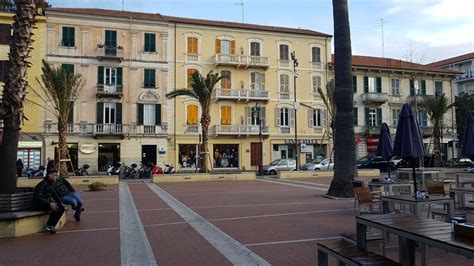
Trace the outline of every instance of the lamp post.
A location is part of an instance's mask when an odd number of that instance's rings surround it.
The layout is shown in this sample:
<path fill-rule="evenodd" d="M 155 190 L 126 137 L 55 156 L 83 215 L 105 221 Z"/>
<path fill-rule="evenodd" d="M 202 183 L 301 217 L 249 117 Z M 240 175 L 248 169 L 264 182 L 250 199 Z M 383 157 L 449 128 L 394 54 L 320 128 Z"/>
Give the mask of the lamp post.
<path fill-rule="evenodd" d="M 294 101 L 293 105 L 294 111 L 294 120 L 295 136 L 294 140 L 295 148 L 296 168 L 295 170 L 299 170 L 299 152 L 298 146 L 297 125 L 297 110 L 299 106 L 299 103 L 297 102 L 296 95 L 296 82 L 298 75 L 296 68 L 298 67 L 298 61 L 295 55 L 295 51 L 294 50 L 291 54 L 291 60 L 293 61 L 294 75 Z"/>
<path fill-rule="evenodd" d="M 252 108 L 252 114 L 254 121 L 256 121 L 258 123 L 259 129 L 259 138 L 260 146 L 258 170 L 258 175 L 261 176 L 263 175 L 263 151 L 262 132 L 262 126 L 261 109 L 259 103 L 257 103 L 256 102 L 255 107 Z"/>

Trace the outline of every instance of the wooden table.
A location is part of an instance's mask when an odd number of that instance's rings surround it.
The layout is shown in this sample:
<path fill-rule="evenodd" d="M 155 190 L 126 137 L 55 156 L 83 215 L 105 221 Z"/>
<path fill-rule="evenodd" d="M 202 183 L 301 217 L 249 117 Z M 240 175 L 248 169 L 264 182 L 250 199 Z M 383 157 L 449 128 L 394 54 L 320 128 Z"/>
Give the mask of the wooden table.
<path fill-rule="evenodd" d="M 422 218 L 417 216 L 406 214 L 384 214 L 382 215 L 365 215 L 356 217 L 357 227 L 357 245 L 362 248 L 367 249 L 367 241 L 366 237 L 367 231 L 367 227 L 375 228 L 385 233 L 390 233 L 399 237 L 399 261 L 404 265 L 415 265 L 415 249 L 417 242 L 422 250 L 422 265 L 427 265 L 426 250 L 426 246 L 434 247 L 470 258 L 474 258 L 474 239 L 455 237 L 451 230 L 451 224 L 431 219 Z"/>
<path fill-rule="evenodd" d="M 474 174 L 472 173 L 466 173 L 462 172 L 464 173 L 456 173 L 456 183 L 458 188 L 463 187 L 468 184 L 469 184 L 472 186 L 474 186 Z M 471 179 L 464 179 L 460 180 L 460 178 L 462 178 L 464 177 L 473 178 Z"/>
<path fill-rule="evenodd" d="M 432 170 L 427 170 L 416 168 L 415 173 L 417 177 L 417 181 L 422 183 L 422 187 L 420 187 L 417 189 L 426 188 L 426 180 L 429 179 L 434 179 L 439 180 L 439 175 L 442 171 Z M 402 168 L 404 169 L 400 169 L 396 170 L 397 181 L 398 180 L 404 180 L 402 179 L 409 180 L 414 180 L 413 175 L 413 170 L 410 168 Z M 408 179 L 406 178 L 402 178 L 401 179 L 400 174 L 406 174 L 408 175 Z M 427 178 L 428 175 L 431 178 Z"/>
<path fill-rule="evenodd" d="M 474 195 L 474 187 L 462 187 L 458 188 L 452 188 L 449 190 L 449 194 L 452 199 L 455 200 L 456 198 L 456 194 L 457 196 L 458 194 L 463 207 L 464 206 L 465 208 L 465 199 L 464 195 L 466 194 L 470 194 Z"/>
<path fill-rule="evenodd" d="M 382 196 L 381 201 L 382 199 L 382 209 L 385 214 L 390 212 L 389 205 L 390 203 L 394 203 L 407 204 L 413 207 L 413 214 L 420 216 L 422 215 L 422 206 L 429 204 L 440 204 L 447 205 L 447 214 L 448 218 L 452 217 L 454 213 L 454 200 L 450 197 L 446 197 L 433 195 L 426 199 L 417 199 L 412 195 L 395 195 L 391 196 Z"/>
<path fill-rule="evenodd" d="M 382 182 L 369 182 L 368 184 L 369 188 L 371 186 L 383 187 L 384 189 L 384 194 L 389 196 L 391 195 L 395 195 L 394 190 L 394 188 L 399 187 L 409 187 L 410 193 L 411 195 L 414 191 L 414 183 L 412 182 L 413 183 L 405 182 L 407 183 L 396 182 L 392 183 Z"/>

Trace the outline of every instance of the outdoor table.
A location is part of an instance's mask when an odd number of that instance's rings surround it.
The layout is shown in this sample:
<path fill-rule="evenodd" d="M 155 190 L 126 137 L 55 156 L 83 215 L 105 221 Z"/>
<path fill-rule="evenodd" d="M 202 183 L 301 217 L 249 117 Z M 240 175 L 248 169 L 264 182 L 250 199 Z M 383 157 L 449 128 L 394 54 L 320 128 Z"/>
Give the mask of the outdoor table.
<path fill-rule="evenodd" d="M 394 190 L 394 188 L 399 188 L 408 187 L 411 195 L 414 191 L 414 185 L 413 183 L 405 182 L 406 183 L 398 182 L 394 182 L 390 183 L 386 182 L 369 182 L 368 184 L 369 188 L 370 186 L 383 187 L 384 189 L 384 194 L 387 195 L 395 195 Z"/>
<path fill-rule="evenodd" d="M 423 189 L 424 188 L 426 188 L 426 179 L 430 179 L 429 178 L 425 178 L 429 175 L 431 177 L 435 177 L 436 180 L 440 179 L 439 178 L 439 173 L 442 171 L 433 170 L 415 169 L 415 173 L 418 181 L 421 181 Z M 400 178 L 400 174 L 407 174 L 408 176 L 408 180 L 414 180 L 413 177 L 413 170 L 411 169 L 405 168 L 407 169 L 402 169 L 396 170 L 396 175 L 398 180 L 403 179 L 407 179 L 405 178 Z M 418 177 L 422 176 L 421 177 L 421 178 Z"/>
<path fill-rule="evenodd" d="M 357 245 L 363 249 L 367 249 L 367 227 L 378 229 L 385 233 L 397 235 L 399 239 L 399 261 L 404 265 L 415 265 L 415 251 L 417 242 L 422 249 L 422 265 L 427 265 L 426 252 L 426 246 L 434 247 L 470 258 L 474 258 L 474 239 L 466 238 L 455 236 L 451 231 L 451 224 L 433 219 L 429 219 L 407 214 L 385 214 L 381 215 L 365 215 L 356 217 L 357 227 Z"/>
<path fill-rule="evenodd" d="M 413 214 L 420 216 L 422 215 L 422 206 L 429 204 L 442 204 L 447 205 L 447 214 L 448 218 L 452 217 L 454 213 L 454 200 L 450 197 L 439 196 L 433 195 L 426 199 L 417 199 L 412 195 L 394 195 L 392 196 L 382 196 L 381 201 L 382 199 L 382 205 L 383 213 L 389 213 L 389 204 L 394 203 L 407 204 L 413 207 Z"/>
<path fill-rule="evenodd" d="M 463 187 L 467 184 L 471 184 L 469 185 L 474 186 L 474 174 L 472 173 L 456 173 L 456 182 L 458 189 L 459 187 Z M 467 179 L 461 180 L 460 181 L 460 177 L 469 177 L 473 179 L 465 180 Z"/>
<path fill-rule="evenodd" d="M 463 187 L 459 188 L 451 188 L 449 192 L 450 197 L 454 200 L 455 200 L 456 195 L 459 195 L 462 206 L 465 206 L 465 199 L 464 195 L 467 194 L 469 194 L 474 195 L 474 187 Z"/>

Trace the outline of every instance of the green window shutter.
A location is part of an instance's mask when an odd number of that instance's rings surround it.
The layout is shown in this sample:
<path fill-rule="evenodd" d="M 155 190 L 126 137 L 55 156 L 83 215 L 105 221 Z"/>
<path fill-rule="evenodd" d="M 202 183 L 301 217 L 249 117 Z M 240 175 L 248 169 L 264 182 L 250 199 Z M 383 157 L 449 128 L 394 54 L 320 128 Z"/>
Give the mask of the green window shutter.
<path fill-rule="evenodd" d="M 103 124 L 103 117 L 104 107 L 104 103 L 100 102 L 97 102 L 97 112 L 96 110 L 97 118 L 97 124 Z"/>
<path fill-rule="evenodd" d="M 106 30 L 105 33 L 105 41 L 104 45 L 107 47 L 116 47 L 117 45 L 117 32 L 113 30 Z"/>
<path fill-rule="evenodd" d="M 155 125 L 161 125 L 161 104 L 156 104 L 155 107 Z"/>
<path fill-rule="evenodd" d="M 62 27 L 62 46 L 68 46 L 68 42 L 69 34 L 68 27 Z"/>
<path fill-rule="evenodd" d="M 428 116 L 426 111 L 422 111 L 422 127 L 427 127 L 428 125 Z"/>
<path fill-rule="evenodd" d="M 382 120 L 382 110 L 381 108 L 377 108 L 377 126 L 381 126 L 383 118 Z"/>
<path fill-rule="evenodd" d="M 356 92 L 357 92 L 357 76 L 352 76 L 352 81 L 353 91 Z"/>
<path fill-rule="evenodd" d="M 139 125 L 143 125 L 144 117 L 144 105 L 142 104 L 137 104 L 137 124 Z"/>
<path fill-rule="evenodd" d="M 410 96 L 415 96 L 415 91 L 414 80 L 410 80 Z"/>
<path fill-rule="evenodd" d="M 62 64 L 61 67 L 61 69 L 64 73 L 69 74 L 74 74 L 74 65 L 72 64 Z"/>
<path fill-rule="evenodd" d="M 357 126 L 358 124 L 358 109 L 356 106 L 354 109 L 353 107 L 354 119 L 354 125 Z"/>
<path fill-rule="evenodd" d="M 364 93 L 368 93 L 369 89 L 369 80 L 367 79 L 369 79 L 366 75 L 364 78 Z"/>
<path fill-rule="evenodd" d="M 104 84 L 104 68 L 103 66 L 99 66 L 98 69 L 98 75 L 97 84 Z"/>
<path fill-rule="evenodd" d="M 117 68 L 117 85 L 122 85 L 122 78 L 123 80 L 122 75 L 122 68 L 120 67 L 121 68 Z"/>
<path fill-rule="evenodd" d="M 116 103 L 116 124 L 122 124 L 122 103 Z"/>
<path fill-rule="evenodd" d="M 73 124 L 74 122 L 74 102 L 70 102 L 71 106 L 71 107 L 70 111 L 68 115 L 67 122 L 69 124 Z"/>
<path fill-rule="evenodd" d="M 156 52 L 156 35 L 153 33 L 145 33 L 144 47 L 144 51 L 147 52 Z"/>
<path fill-rule="evenodd" d="M 421 80 L 421 95 L 426 95 L 426 80 Z"/>
<path fill-rule="evenodd" d="M 376 89 L 377 93 L 381 93 L 382 91 L 382 84 L 381 77 L 377 77 L 376 80 Z"/>
<path fill-rule="evenodd" d="M 63 27 L 62 30 L 62 46 L 73 47 L 75 46 L 75 28 L 73 27 Z"/>
<path fill-rule="evenodd" d="M 152 88 L 156 87 L 156 73 L 155 69 L 144 69 L 144 87 L 147 88 Z"/>
<path fill-rule="evenodd" d="M 369 119 L 369 108 L 364 108 L 365 114 L 365 124 L 366 126 L 370 126 Z"/>

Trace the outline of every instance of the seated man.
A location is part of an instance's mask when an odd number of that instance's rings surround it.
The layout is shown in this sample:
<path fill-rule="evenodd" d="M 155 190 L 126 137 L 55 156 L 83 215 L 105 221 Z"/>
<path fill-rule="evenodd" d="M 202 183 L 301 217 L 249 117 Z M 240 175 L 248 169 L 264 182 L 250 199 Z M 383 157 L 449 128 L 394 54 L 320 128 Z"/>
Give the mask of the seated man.
<path fill-rule="evenodd" d="M 58 222 L 63 214 L 65 210 L 60 197 L 56 192 L 54 184 L 58 178 L 58 173 L 56 169 L 51 169 L 47 175 L 34 189 L 34 193 L 33 197 L 32 206 L 34 210 L 45 211 L 51 211 L 49 218 L 45 226 L 45 230 L 52 234 L 56 233 L 55 227 Z"/>
<path fill-rule="evenodd" d="M 75 190 L 72 186 L 64 177 L 60 177 L 55 184 L 55 188 L 57 193 L 60 197 L 63 203 L 67 205 L 71 205 L 72 209 L 76 211 L 74 215 L 74 217 L 77 221 L 81 221 L 81 213 L 83 210 L 83 201 L 80 196 Z"/>

